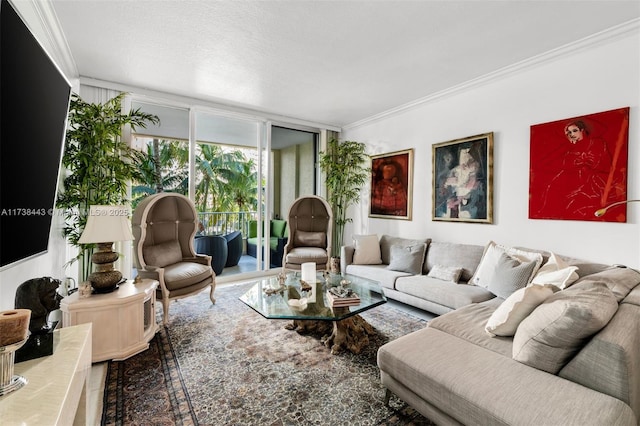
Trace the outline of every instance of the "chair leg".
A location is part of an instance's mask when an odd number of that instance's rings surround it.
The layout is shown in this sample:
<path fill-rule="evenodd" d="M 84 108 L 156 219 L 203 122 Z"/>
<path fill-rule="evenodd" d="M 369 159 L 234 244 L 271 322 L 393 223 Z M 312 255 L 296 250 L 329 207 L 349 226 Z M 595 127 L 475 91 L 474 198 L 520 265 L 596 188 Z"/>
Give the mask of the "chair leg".
<path fill-rule="evenodd" d="M 214 297 L 214 293 L 216 285 L 215 278 L 214 278 L 210 286 L 210 299 L 212 302 L 212 304 L 215 304 L 216 301 Z"/>
<path fill-rule="evenodd" d="M 391 392 L 390 390 L 385 388 L 384 404 L 385 406 L 389 406 L 390 396 L 391 398 Z"/>
<path fill-rule="evenodd" d="M 167 298 L 163 298 L 162 302 L 163 310 L 163 325 L 167 327 L 169 320 L 169 308 L 170 300 Z"/>

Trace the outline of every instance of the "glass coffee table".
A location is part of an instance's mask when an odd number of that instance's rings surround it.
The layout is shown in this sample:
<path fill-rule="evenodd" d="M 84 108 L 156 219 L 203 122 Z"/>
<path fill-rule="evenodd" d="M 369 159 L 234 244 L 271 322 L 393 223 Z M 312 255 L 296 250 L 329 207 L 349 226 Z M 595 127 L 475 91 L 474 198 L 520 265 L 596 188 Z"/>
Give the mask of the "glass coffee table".
<path fill-rule="evenodd" d="M 322 340 L 326 346 L 330 347 L 333 355 L 345 349 L 357 354 L 368 344 L 368 336 L 374 334 L 376 330 L 358 314 L 388 302 L 378 282 L 351 275 L 334 275 L 325 277 L 318 273 L 314 289 L 304 288 L 300 280 L 300 273 L 290 272 L 285 275 L 267 277 L 259 281 L 239 299 L 267 319 L 288 319 L 293 321 L 285 327 L 300 333 L 313 333 L 323 335 Z M 332 307 L 327 291 L 333 287 L 338 291 L 343 288 L 352 290 L 359 297 L 359 303 L 348 306 Z"/>

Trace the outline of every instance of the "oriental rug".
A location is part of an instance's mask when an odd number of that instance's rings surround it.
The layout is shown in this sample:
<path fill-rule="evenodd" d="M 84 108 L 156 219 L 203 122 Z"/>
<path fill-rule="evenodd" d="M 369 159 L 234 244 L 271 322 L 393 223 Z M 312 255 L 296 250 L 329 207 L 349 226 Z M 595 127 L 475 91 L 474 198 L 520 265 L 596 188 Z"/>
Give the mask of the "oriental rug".
<path fill-rule="evenodd" d="M 216 291 L 216 305 L 211 304 L 206 292 L 170 303 L 170 326 L 161 328 L 152 341 L 149 349 L 124 361 L 109 361 L 105 386 L 102 425 L 320 425 L 430 425 L 434 424 L 393 395 L 388 407 L 384 403 L 384 390 L 380 383 L 376 359 L 377 349 L 384 343 L 426 326 L 426 321 L 386 304 L 361 314 L 376 330 L 367 349 L 357 355 L 345 352 L 333 356 L 320 340 L 320 336 L 302 335 L 284 328 L 288 321 L 265 319 L 238 299 L 252 284 L 220 286 Z M 157 313 L 160 322 L 161 307 Z"/>

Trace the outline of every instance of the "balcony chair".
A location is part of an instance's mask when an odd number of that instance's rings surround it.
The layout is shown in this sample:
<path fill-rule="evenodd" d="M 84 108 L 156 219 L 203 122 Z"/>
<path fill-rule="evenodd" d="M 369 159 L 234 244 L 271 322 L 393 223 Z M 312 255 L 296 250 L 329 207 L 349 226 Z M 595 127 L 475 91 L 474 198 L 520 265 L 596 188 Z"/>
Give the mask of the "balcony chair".
<path fill-rule="evenodd" d="M 227 259 L 224 267 L 232 267 L 238 265 L 238 264 L 243 253 L 243 240 L 241 231 L 234 231 L 223 236 L 227 242 Z"/>
<path fill-rule="evenodd" d="M 163 324 L 168 325 L 169 301 L 196 294 L 210 285 L 210 299 L 214 304 L 215 274 L 211 266 L 211 256 L 196 254 L 193 243 L 197 227 L 197 213 L 193 204 L 187 197 L 176 193 L 158 193 L 150 196 L 141 201 L 134 211 L 132 219 L 132 229 L 134 237 L 134 261 L 140 277 L 154 279 L 160 282 L 157 295 L 163 306 Z"/>
<path fill-rule="evenodd" d="M 215 235 L 196 235 L 194 241 L 194 248 L 196 253 L 211 256 L 211 265 L 216 275 L 221 275 L 228 259 L 228 245 L 227 241 L 223 236 Z"/>
<path fill-rule="evenodd" d="M 317 196 L 303 196 L 294 201 L 289 210 L 288 217 L 289 239 L 284 248 L 283 269 L 300 270 L 302 263 L 311 262 L 316 263 L 316 270 L 328 270 L 330 265 L 333 219 L 332 209 L 326 200 Z"/>

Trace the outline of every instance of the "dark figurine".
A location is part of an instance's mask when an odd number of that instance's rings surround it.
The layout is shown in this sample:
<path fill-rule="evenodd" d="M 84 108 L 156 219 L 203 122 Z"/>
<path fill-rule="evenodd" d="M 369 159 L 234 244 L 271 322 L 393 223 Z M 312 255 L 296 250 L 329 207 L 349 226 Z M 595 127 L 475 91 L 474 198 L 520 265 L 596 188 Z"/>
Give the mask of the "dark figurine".
<path fill-rule="evenodd" d="M 59 308 L 62 297 L 57 291 L 62 281 L 49 277 L 31 279 L 21 284 L 16 290 L 15 305 L 15 309 L 30 309 L 31 313 L 29 329 L 32 334 L 39 334 L 48 332 L 47 319 L 50 312 Z"/>

